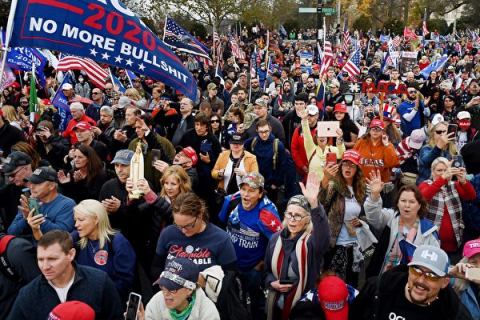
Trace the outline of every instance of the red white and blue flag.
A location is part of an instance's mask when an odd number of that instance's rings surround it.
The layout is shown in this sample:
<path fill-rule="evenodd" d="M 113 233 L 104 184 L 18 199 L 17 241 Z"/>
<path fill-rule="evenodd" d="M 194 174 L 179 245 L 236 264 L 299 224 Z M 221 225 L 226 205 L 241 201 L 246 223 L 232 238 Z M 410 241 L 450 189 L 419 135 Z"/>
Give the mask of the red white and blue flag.
<path fill-rule="evenodd" d="M 333 62 L 333 53 L 331 44 L 329 41 L 325 41 L 323 53 L 322 63 L 320 71 L 320 78 L 324 77 L 323 76 L 327 71 Z"/>
<path fill-rule="evenodd" d="M 349 78 L 352 82 L 356 82 L 359 80 L 360 74 L 360 50 L 356 50 L 347 62 L 342 69 L 342 72 L 347 71 L 349 74 Z"/>
<path fill-rule="evenodd" d="M 345 52 L 348 57 L 350 41 L 350 36 L 348 26 L 347 19 L 345 19 L 344 24 L 344 33 L 343 48 L 343 52 Z"/>
<path fill-rule="evenodd" d="M 209 54 L 209 49 L 178 24 L 174 20 L 167 17 L 165 26 L 164 35 L 164 42 L 169 45 L 177 49 L 182 52 L 186 52 L 206 59 L 210 59 Z"/>
<path fill-rule="evenodd" d="M 57 71 L 82 70 L 87 74 L 91 82 L 96 86 L 100 88 L 104 88 L 106 83 L 105 79 L 107 78 L 108 74 L 105 70 L 100 67 L 96 62 L 89 58 L 84 58 L 72 55 L 62 53 L 59 60 Z"/>

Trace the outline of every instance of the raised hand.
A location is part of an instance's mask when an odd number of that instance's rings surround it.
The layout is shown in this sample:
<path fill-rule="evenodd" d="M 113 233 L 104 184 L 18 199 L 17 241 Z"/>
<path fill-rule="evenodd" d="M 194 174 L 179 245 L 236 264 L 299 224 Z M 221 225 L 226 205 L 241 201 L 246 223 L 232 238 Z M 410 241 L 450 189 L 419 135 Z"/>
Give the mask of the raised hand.
<path fill-rule="evenodd" d="M 57 175 L 60 184 L 70 183 L 71 179 L 69 172 L 66 176 L 64 172 L 60 170 Z"/>
<path fill-rule="evenodd" d="M 316 173 L 312 171 L 308 174 L 306 186 L 301 182 L 300 181 L 300 185 L 302 192 L 302 193 L 307 199 L 309 203 L 311 208 L 315 208 L 318 207 L 318 196 L 320 188 L 320 182 L 317 177 Z"/>
<path fill-rule="evenodd" d="M 331 164 L 331 163 L 324 167 L 324 180 L 329 180 L 334 176 L 335 176 L 339 169 L 339 165 L 337 164 Z"/>
<path fill-rule="evenodd" d="M 369 178 L 365 177 L 365 179 L 367 183 L 370 187 L 372 198 L 377 199 L 382 191 L 384 187 L 384 183 L 381 178 L 381 175 L 379 170 L 376 171 L 372 170 L 369 175 Z"/>

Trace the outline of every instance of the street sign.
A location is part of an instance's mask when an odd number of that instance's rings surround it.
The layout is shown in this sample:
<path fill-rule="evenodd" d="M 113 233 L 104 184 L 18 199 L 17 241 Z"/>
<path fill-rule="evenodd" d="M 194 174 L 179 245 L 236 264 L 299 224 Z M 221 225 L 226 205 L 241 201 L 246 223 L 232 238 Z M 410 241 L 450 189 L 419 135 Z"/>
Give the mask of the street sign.
<path fill-rule="evenodd" d="M 299 8 L 299 13 L 317 13 L 317 8 Z"/>
<path fill-rule="evenodd" d="M 327 15 L 331 15 L 335 13 L 336 12 L 335 8 L 322 8 L 322 13 L 326 14 Z"/>

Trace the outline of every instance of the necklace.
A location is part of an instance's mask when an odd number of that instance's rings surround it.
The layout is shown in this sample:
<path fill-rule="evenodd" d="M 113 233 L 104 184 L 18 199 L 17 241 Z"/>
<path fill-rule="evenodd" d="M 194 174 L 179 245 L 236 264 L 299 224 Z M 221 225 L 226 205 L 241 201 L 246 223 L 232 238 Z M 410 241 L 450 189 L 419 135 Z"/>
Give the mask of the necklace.
<path fill-rule="evenodd" d="M 92 243 L 89 241 L 88 242 L 89 244 L 92 249 L 93 254 L 94 253 L 98 250 L 99 247 L 99 243 L 96 243 L 98 244 L 94 247 Z"/>

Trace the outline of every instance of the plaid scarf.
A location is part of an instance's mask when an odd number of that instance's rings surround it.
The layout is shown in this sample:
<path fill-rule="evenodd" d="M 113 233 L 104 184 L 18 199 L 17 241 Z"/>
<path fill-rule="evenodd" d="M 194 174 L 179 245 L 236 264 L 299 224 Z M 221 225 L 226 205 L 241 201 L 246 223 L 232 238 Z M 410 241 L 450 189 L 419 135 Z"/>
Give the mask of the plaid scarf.
<path fill-rule="evenodd" d="M 445 213 L 445 205 L 450 217 L 458 246 L 460 247 L 464 227 L 462 219 L 462 211 L 461 200 L 454 182 L 450 181 L 440 189 L 440 191 L 427 203 L 427 218 L 435 224 L 439 230 Z M 424 181 L 430 185 L 434 182 L 431 180 Z"/>
<path fill-rule="evenodd" d="M 383 272 L 385 272 L 398 265 L 399 265 L 402 260 L 403 256 L 400 245 L 401 240 L 405 239 L 403 232 L 404 227 L 404 223 L 401 217 L 399 217 L 398 222 L 398 231 L 395 239 L 391 249 L 386 259 L 386 264 L 384 264 L 384 268 Z M 417 218 L 414 225 L 410 230 L 406 237 L 406 241 L 407 241 L 413 244 L 419 225 L 420 220 Z"/>

